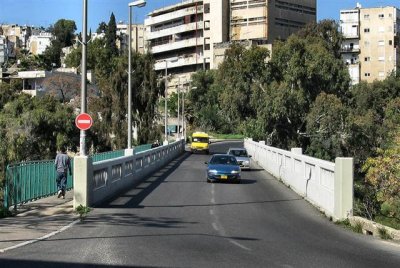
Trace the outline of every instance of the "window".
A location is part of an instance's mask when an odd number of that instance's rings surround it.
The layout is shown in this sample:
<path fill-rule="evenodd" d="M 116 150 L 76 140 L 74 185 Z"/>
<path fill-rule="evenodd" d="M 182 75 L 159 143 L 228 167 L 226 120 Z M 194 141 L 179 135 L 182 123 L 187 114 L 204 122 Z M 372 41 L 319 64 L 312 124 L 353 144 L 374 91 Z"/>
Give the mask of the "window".
<path fill-rule="evenodd" d="M 364 60 L 365 62 L 369 62 L 370 61 L 370 57 L 365 57 Z"/>
<path fill-rule="evenodd" d="M 370 73 L 365 73 L 365 75 L 364 73 L 365 77 L 369 77 L 370 75 Z"/>
<path fill-rule="evenodd" d="M 383 17 L 384 19 L 384 14 L 379 14 L 378 17 L 382 19 Z"/>
<path fill-rule="evenodd" d="M 394 44 L 393 43 L 392 39 L 391 41 L 390 39 L 388 43 L 390 44 L 388 45 L 390 45 Z"/>
<path fill-rule="evenodd" d="M 379 40 L 378 43 L 379 46 L 384 46 L 385 44 L 384 40 Z"/>
<path fill-rule="evenodd" d="M 209 30 L 210 28 L 210 21 L 208 20 L 206 21 L 204 21 L 204 28 L 205 30 Z"/>
<path fill-rule="evenodd" d="M 369 28 L 365 28 L 364 31 L 364 33 L 369 33 L 370 31 L 370 29 Z"/>
<path fill-rule="evenodd" d="M 369 19 L 369 14 L 364 14 L 364 19 Z"/>
<path fill-rule="evenodd" d="M 204 13 L 206 14 L 210 13 L 210 5 L 211 4 L 207 3 L 205 4 L 204 5 Z"/>

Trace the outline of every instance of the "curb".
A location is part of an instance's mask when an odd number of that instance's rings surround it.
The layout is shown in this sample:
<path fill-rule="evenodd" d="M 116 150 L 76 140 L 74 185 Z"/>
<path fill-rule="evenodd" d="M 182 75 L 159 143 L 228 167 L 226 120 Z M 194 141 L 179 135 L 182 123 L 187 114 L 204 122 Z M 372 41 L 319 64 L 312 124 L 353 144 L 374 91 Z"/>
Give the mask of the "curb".
<path fill-rule="evenodd" d="M 400 231 L 390 227 L 388 227 L 370 220 L 361 217 L 355 216 L 351 216 L 347 219 L 349 219 L 351 225 L 354 226 L 361 223 L 363 234 L 368 235 L 372 235 L 372 236 L 380 238 L 379 230 L 385 229 L 384 230 L 391 236 L 393 241 L 400 242 Z"/>

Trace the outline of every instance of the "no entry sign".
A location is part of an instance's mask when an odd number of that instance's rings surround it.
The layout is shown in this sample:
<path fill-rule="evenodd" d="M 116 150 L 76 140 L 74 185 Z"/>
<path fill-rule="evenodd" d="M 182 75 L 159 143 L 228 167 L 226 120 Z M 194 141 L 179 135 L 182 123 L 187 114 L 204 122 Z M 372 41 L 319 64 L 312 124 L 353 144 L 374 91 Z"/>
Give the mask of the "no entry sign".
<path fill-rule="evenodd" d="M 92 125 L 93 121 L 90 115 L 86 113 L 81 113 L 83 114 L 80 114 L 76 117 L 75 122 L 76 126 L 81 130 L 88 130 Z"/>

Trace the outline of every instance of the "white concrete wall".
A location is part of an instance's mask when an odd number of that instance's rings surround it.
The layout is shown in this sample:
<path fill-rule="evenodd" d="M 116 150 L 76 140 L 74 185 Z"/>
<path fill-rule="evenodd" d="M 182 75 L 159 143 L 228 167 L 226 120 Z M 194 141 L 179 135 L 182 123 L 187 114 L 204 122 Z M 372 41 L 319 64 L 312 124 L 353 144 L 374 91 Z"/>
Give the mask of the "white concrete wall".
<path fill-rule="evenodd" d="M 184 152 L 184 141 L 178 141 L 171 144 L 142 152 L 113 159 L 92 163 L 90 158 L 84 157 L 75 157 L 74 178 L 74 208 L 81 204 L 85 206 L 92 206 L 102 202 L 114 196 L 120 192 L 128 189 L 150 174 L 158 170 L 165 165 Z"/>
<path fill-rule="evenodd" d="M 254 161 L 275 177 L 282 180 L 286 184 L 290 186 L 293 190 L 317 207 L 327 215 L 332 217 L 337 220 L 346 218 L 352 214 L 353 196 L 353 158 L 337 158 L 336 163 L 334 163 L 303 155 L 300 148 L 294 148 L 291 152 L 268 146 L 263 142 L 255 142 L 250 139 L 245 139 L 244 145 Z"/>

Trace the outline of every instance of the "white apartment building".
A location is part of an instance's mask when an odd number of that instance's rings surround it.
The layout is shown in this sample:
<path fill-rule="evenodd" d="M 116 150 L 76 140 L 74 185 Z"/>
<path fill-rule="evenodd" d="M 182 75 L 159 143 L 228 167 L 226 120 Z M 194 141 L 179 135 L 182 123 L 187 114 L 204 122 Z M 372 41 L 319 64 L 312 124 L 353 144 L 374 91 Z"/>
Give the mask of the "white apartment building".
<path fill-rule="evenodd" d="M 342 56 L 349 69 L 349 71 L 353 84 L 357 84 L 361 81 L 373 82 L 375 80 L 383 80 L 393 71 L 398 70 L 400 53 L 399 47 L 400 31 L 400 10 L 395 7 L 362 8 L 359 4 L 356 9 L 348 10 L 342 10 L 340 16 L 341 30 L 345 37 L 345 40 L 342 46 Z"/>
<path fill-rule="evenodd" d="M 29 39 L 29 43 L 28 47 L 30 52 L 34 55 L 39 55 L 43 54 L 46 49 L 46 48 L 50 46 L 53 39 L 53 35 L 50 33 L 44 32 L 42 32 L 37 35 L 32 35 Z"/>
<path fill-rule="evenodd" d="M 229 37 L 229 0 L 187 0 L 174 5 L 155 10 L 149 14 L 145 21 L 147 42 L 148 48 L 153 54 L 156 61 L 155 66 L 155 70 L 164 73 L 166 69 L 173 77 L 168 85 L 170 89 L 175 89 L 177 85 L 183 81 L 190 81 L 191 74 L 201 69 L 206 69 L 213 68 L 213 44 L 228 41 Z"/>

